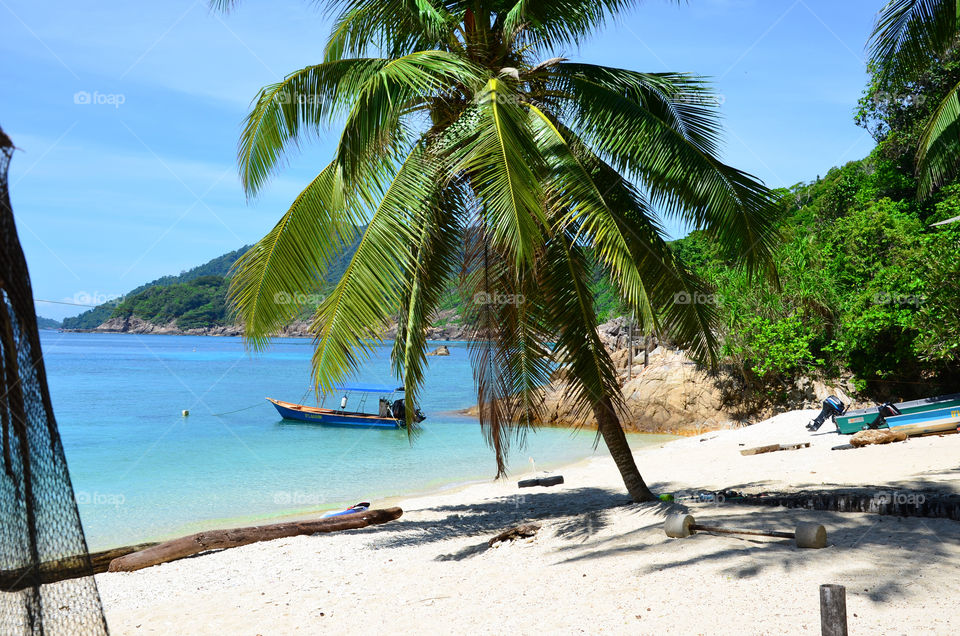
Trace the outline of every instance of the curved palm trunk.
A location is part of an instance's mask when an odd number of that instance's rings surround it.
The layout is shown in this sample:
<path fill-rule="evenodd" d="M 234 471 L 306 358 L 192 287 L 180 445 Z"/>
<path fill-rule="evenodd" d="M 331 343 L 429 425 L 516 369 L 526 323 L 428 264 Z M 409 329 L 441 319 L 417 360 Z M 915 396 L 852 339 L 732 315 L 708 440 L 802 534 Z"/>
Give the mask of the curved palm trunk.
<path fill-rule="evenodd" d="M 599 431 L 621 475 L 628 492 L 635 503 L 644 502 L 656 500 L 655 495 L 648 488 L 640 474 L 621 424 L 609 396 L 605 396 L 594 405 L 594 414 L 596 418 Z"/>

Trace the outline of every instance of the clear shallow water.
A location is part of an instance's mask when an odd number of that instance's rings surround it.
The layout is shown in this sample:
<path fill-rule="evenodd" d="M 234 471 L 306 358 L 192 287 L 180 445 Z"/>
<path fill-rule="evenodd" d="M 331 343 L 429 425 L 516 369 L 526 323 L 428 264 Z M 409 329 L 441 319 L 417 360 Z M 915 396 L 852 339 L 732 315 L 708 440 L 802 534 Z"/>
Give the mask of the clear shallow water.
<path fill-rule="evenodd" d="M 362 430 L 284 422 L 264 396 L 299 402 L 308 385 L 312 342 L 305 339 L 280 339 L 265 354 L 249 355 L 238 338 L 57 333 L 42 332 L 41 338 L 53 403 L 86 535 L 92 550 L 149 540 L 240 522 L 334 508 L 458 483 L 491 478 L 496 470 L 493 455 L 483 440 L 477 419 L 451 413 L 475 402 L 466 345 L 450 344 L 451 356 L 432 358 L 421 408 L 427 416 L 422 433 L 411 445 L 404 431 Z M 528 436 L 526 446 L 512 453 L 510 468 L 516 472 L 529 469 L 531 457 L 539 468 L 555 466 L 606 452 L 603 447 L 593 452 L 594 432 L 546 428 Z M 363 381 L 390 383 L 389 347 L 383 347 L 358 378 Z M 666 436 L 633 435 L 632 444 L 660 443 Z M 243 411 L 222 416 L 213 415 L 253 406 Z"/>

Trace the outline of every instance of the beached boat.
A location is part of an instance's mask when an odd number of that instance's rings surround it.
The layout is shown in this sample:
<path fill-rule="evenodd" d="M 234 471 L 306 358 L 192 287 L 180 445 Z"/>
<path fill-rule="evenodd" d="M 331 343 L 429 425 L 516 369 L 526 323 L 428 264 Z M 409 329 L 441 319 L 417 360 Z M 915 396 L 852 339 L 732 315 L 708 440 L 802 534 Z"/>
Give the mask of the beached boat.
<path fill-rule="evenodd" d="M 887 417 L 885 419 L 887 427 L 892 430 L 905 432 L 908 436 L 921 435 L 956 430 L 960 424 L 960 406 L 955 406 Z"/>
<path fill-rule="evenodd" d="M 406 406 L 402 397 L 403 387 L 376 385 L 353 384 L 335 387 L 335 393 L 342 396 L 339 409 L 325 408 L 322 400 L 320 406 L 311 406 L 288 402 L 267 397 L 284 419 L 333 426 L 392 429 L 405 427 L 405 412 Z M 370 395 L 377 395 L 377 413 L 364 412 Z M 415 421 L 419 422 L 426 419 L 419 409 L 415 409 L 414 414 Z M 354 410 L 347 410 L 352 401 L 351 394 L 359 394 Z"/>
<path fill-rule="evenodd" d="M 960 410 L 960 394 L 952 394 L 892 404 L 893 409 L 881 419 L 880 406 L 847 411 L 841 415 L 835 415 L 834 420 L 840 434 L 851 434 L 870 428 L 885 428 L 889 426 L 891 421 L 908 422 L 912 425 L 922 423 L 926 414 L 930 419 L 939 421 L 941 411 Z M 905 416 L 917 416 L 907 420 L 897 419 Z"/>

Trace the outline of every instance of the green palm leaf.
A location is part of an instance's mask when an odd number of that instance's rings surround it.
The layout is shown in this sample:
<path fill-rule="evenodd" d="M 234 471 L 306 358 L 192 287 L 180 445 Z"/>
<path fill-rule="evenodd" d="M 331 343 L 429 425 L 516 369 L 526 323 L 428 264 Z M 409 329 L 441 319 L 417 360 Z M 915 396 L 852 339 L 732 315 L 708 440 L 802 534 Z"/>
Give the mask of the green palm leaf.
<path fill-rule="evenodd" d="M 955 0 L 890 0 L 883 8 L 878 16 L 869 46 L 871 59 L 879 66 L 882 74 L 888 77 L 898 77 L 907 82 L 914 80 L 929 67 L 931 59 L 942 55 L 955 42 L 960 24 L 960 4 Z"/>
<path fill-rule="evenodd" d="M 329 391 L 333 385 L 348 377 L 371 354 L 376 343 L 381 342 L 383 330 L 400 308 L 401 297 L 412 272 L 417 271 L 415 255 L 410 246 L 418 244 L 416 231 L 435 200 L 437 189 L 442 187 L 443 164 L 431 156 L 420 143 L 399 167 L 393 179 L 383 193 L 379 203 L 344 274 L 331 293 L 318 308 L 311 324 L 311 331 L 316 334 L 317 344 L 313 360 L 314 381 L 320 391 Z"/>
<path fill-rule="evenodd" d="M 411 263 L 412 267 L 404 280 L 399 310 L 397 331 L 392 354 L 395 373 L 404 380 L 405 398 L 409 404 L 417 404 L 426 369 L 427 332 L 434 313 L 440 305 L 458 267 L 462 253 L 463 230 L 460 224 L 462 215 L 457 213 L 466 206 L 462 184 L 452 184 L 446 187 L 437 187 L 431 205 L 425 211 L 413 233 L 419 237 Z M 416 424 L 412 407 L 406 411 L 407 433 L 414 433 Z"/>
<path fill-rule="evenodd" d="M 771 251 L 775 243 L 776 205 L 772 193 L 751 176 L 722 163 L 711 150 L 716 135 L 710 132 L 715 124 L 714 105 L 688 79 L 682 79 L 673 93 L 658 88 L 674 79 L 660 75 L 654 85 L 645 74 L 588 65 L 562 63 L 552 68 L 558 87 L 569 93 L 570 127 L 600 156 L 608 159 L 617 171 L 636 177 L 650 193 L 652 203 L 667 213 L 709 233 L 725 248 L 742 257 L 744 266 L 752 272 L 771 270 Z"/>
<path fill-rule="evenodd" d="M 928 197 L 935 187 L 940 185 L 957 174 L 960 163 L 960 82 L 950 91 L 937 107 L 924 129 L 920 138 L 917 159 L 919 182 L 919 192 L 921 197 Z"/>
<path fill-rule="evenodd" d="M 435 4 L 429 0 L 343 0 L 329 3 L 329 13 L 336 15 L 334 26 L 325 50 L 325 59 L 329 61 L 346 57 L 362 57 L 372 50 L 381 51 L 391 57 L 398 57 L 414 51 L 441 47 L 451 42 L 453 18 L 440 3 Z"/>
<path fill-rule="evenodd" d="M 260 240 L 233 265 L 228 300 L 243 325 L 245 339 L 257 349 L 265 348 L 270 337 L 297 316 L 307 296 L 316 293 L 330 265 L 356 237 L 357 227 L 363 220 L 362 214 L 344 194 L 343 184 L 334 165 L 330 164 L 306 187 L 267 236 Z"/>
<path fill-rule="evenodd" d="M 479 96 L 472 125 L 454 129 L 458 137 L 451 139 L 451 172 L 471 174 L 471 184 L 487 217 L 490 239 L 518 264 L 530 265 L 534 248 L 542 242 L 547 223 L 542 207 L 541 192 L 537 175 L 539 153 L 527 123 L 527 113 L 520 105 L 518 96 L 501 80 L 492 78 Z"/>

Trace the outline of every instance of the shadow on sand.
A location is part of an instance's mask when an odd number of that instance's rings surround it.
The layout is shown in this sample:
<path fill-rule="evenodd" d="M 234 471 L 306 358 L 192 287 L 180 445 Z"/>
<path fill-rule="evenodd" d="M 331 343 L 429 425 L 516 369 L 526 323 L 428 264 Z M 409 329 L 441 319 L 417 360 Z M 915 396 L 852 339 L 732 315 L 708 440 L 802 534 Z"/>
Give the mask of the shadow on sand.
<path fill-rule="evenodd" d="M 875 565 L 866 570 L 875 582 L 865 593 L 874 601 L 885 601 L 903 592 L 917 574 L 927 567 L 941 567 L 957 558 L 955 546 L 960 545 L 960 523 L 946 519 L 914 518 L 725 504 L 631 503 L 624 494 L 594 487 L 518 494 L 471 505 L 446 505 L 417 511 L 409 517 L 361 531 L 374 536 L 373 547 L 393 547 L 439 543 L 453 539 L 474 537 L 478 540 L 449 553 L 439 552 L 435 560 L 466 560 L 487 551 L 489 538 L 506 528 L 532 521 L 546 523 L 545 531 L 555 536 L 554 564 L 635 557 L 637 575 L 682 567 L 691 563 L 714 564 L 723 575 L 736 578 L 754 577 L 771 568 L 789 572 L 813 559 L 828 559 L 839 550 L 856 550 Z M 703 523 L 712 522 L 729 528 L 793 530 L 798 523 L 819 523 L 828 527 L 828 548 L 824 550 L 800 550 L 790 540 L 700 534 L 686 539 L 668 539 L 661 528 L 666 514 L 689 513 Z M 694 542 L 693 549 L 676 549 L 679 541 Z M 737 488 L 755 488 L 756 484 L 744 484 Z M 848 492 L 854 489 L 837 487 L 837 492 Z"/>

